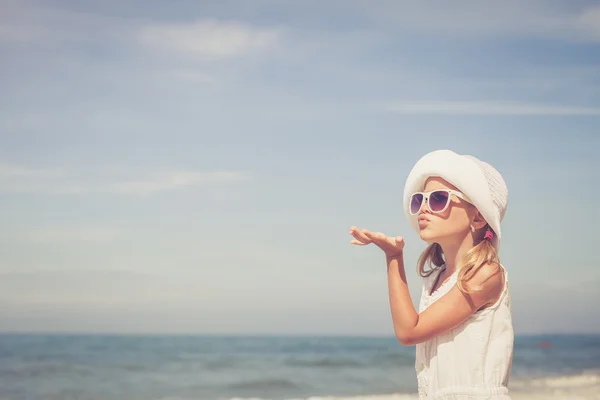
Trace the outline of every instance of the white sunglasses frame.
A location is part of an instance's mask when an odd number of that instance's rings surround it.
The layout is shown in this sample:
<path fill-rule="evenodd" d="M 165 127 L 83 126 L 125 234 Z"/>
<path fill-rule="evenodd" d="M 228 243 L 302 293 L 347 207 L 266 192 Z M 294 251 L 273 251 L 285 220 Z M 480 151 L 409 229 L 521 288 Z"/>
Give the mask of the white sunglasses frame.
<path fill-rule="evenodd" d="M 430 212 L 435 213 L 441 213 L 445 211 L 448 207 L 450 203 L 451 195 L 454 195 L 463 200 L 471 204 L 472 203 L 468 196 L 458 191 L 450 189 L 437 189 L 427 192 L 417 192 L 413 193 L 410 197 L 409 206 L 409 212 L 411 215 L 415 215 L 419 214 L 426 201 Z M 438 211 L 433 211 L 429 206 L 429 198 L 432 193 L 441 191 L 448 193 L 448 199 L 443 209 Z M 413 197 L 418 194 L 423 195 L 423 199 L 419 208 L 414 214 L 412 211 L 412 206 L 411 208 Z"/>

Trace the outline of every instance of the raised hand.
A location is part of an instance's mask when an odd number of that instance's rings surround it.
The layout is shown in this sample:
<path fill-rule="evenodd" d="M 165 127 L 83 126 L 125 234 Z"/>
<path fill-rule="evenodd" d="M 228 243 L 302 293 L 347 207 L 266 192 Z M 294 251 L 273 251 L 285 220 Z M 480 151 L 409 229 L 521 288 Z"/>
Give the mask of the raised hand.
<path fill-rule="evenodd" d="M 383 250 L 387 257 L 393 257 L 401 255 L 405 244 L 404 239 L 399 236 L 392 238 L 380 232 L 371 232 L 365 229 L 360 230 L 354 226 L 350 230 L 350 234 L 355 238 L 349 242 L 355 245 L 366 245 L 373 243 Z"/>

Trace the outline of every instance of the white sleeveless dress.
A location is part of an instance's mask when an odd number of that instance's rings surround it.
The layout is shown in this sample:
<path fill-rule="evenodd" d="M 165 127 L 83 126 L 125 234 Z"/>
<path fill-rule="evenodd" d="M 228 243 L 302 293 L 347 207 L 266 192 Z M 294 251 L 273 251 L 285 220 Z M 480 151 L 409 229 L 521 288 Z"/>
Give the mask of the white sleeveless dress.
<path fill-rule="evenodd" d="M 508 385 L 512 363 L 514 336 L 507 272 L 502 265 L 505 276 L 505 284 L 502 294 L 495 304 L 472 315 L 467 321 L 439 336 L 416 345 L 416 365 L 419 399 L 436 400 L 510 400 Z M 424 278 L 419 309 L 420 313 L 445 294 L 456 284 L 458 270 L 430 296 L 429 293 L 438 275 L 446 266 L 442 266 L 439 270 Z"/>

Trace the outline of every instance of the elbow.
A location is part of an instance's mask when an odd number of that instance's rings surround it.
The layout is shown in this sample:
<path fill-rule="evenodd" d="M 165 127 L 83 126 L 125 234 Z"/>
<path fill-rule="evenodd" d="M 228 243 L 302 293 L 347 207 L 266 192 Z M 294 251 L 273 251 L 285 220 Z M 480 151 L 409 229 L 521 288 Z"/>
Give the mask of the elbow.
<path fill-rule="evenodd" d="M 406 332 L 397 332 L 396 334 L 396 338 L 399 343 L 404 346 L 412 346 L 416 344 L 415 338 L 408 333 Z"/>

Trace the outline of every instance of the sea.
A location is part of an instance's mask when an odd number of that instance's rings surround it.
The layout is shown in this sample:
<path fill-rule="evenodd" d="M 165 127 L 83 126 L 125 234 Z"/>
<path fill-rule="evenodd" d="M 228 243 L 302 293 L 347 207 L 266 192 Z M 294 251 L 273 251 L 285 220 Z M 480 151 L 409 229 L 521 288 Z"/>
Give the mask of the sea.
<path fill-rule="evenodd" d="M 416 373 L 414 367 L 415 347 L 402 347 L 393 337 L 270 336 L 134 335 L 56 334 L 0 334 L 0 400 L 262 400 L 272 399 L 317 400 L 406 400 L 417 399 Z M 513 399 L 600 399 L 600 335 L 516 336 L 510 388 Z"/>

